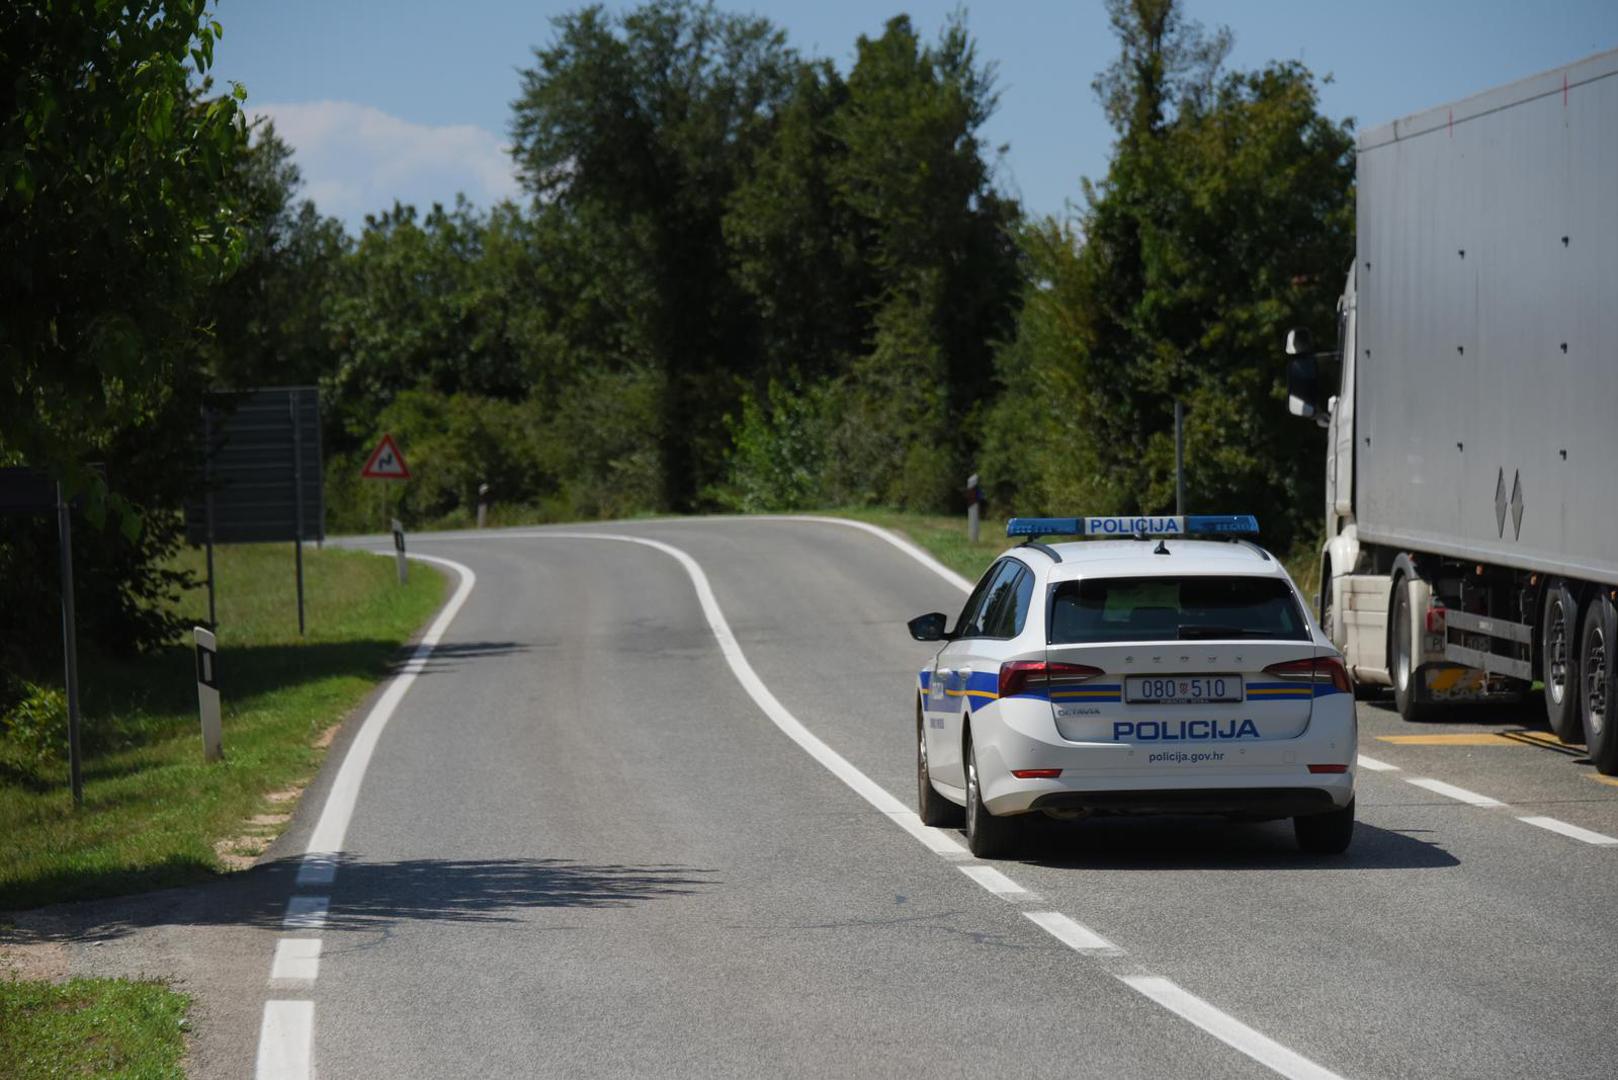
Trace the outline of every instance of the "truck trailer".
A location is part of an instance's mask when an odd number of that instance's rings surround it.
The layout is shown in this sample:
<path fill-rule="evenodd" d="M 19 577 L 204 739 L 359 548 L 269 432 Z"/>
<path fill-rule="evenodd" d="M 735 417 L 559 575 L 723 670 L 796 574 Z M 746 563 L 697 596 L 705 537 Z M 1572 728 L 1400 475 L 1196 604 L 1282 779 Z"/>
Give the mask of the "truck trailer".
<path fill-rule="evenodd" d="M 1289 412 L 1317 421 L 1327 432 L 1325 526 L 1319 600 L 1321 623 L 1342 651 L 1357 689 L 1391 687 L 1400 716 L 1415 721 L 1444 706 L 1474 702 L 1543 702 L 1550 727 L 1563 742 L 1582 743 L 1601 773 L 1618 774 L 1618 49 L 1361 133 L 1357 142 L 1357 254 L 1340 301 L 1336 350 L 1313 353 L 1302 330 L 1287 334 Z"/>

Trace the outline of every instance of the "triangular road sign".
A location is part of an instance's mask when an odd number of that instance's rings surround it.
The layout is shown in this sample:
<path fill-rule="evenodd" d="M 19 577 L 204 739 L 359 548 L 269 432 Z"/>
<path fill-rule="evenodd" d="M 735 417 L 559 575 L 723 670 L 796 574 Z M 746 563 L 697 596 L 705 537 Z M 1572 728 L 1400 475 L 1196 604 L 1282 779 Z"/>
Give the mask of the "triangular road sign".
<path fill-rule="evenodd" d="M 402 455 L 390 434 L 385 434 L 370 456 L 361 473 L 363 478 L 393 479 L 410 479 L 411 475 Z"/>

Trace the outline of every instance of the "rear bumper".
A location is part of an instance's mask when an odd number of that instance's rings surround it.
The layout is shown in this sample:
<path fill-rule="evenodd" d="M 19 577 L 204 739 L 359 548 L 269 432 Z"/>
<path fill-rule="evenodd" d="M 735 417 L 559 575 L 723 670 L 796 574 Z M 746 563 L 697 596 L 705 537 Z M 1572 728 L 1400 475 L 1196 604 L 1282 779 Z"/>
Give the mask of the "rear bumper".
<path fill-rule="evenodd" d="M 1354 798 L 1357 734 L 1351 698 L 1346 694 L 1318 700 L 1308 727 L 1295 738 L 1206 742 L 1073 742 L 1060 735 L 1046 703 L 1003 700 L 972 714 L 972 736 L 985 806 L 996 815 L 1052 810 L 1124 814 L 1215 814 L 1262 818 L 1280 818 L 1326 812 L 1346 806 Z M 1012 770 L 1060 769 L 1055 778 L 1019 778 Z M 1342 766 L 1342 773 L 1311 773 L 1310 764 Z"/>
<path fill-rule="evenodd" d="M 1067 810 L 1106 814 L 1215 814 L 1272 818 L 1300 816 L 1330 811 L 1339 807 L 1332 791 L 1319 788 L 1260 787 L 1254 788 L 1193 789 L 1186 788 L 1092 791 L 1056 791 L 1034 796 L 1027 808 L 1032 811 Z"/>

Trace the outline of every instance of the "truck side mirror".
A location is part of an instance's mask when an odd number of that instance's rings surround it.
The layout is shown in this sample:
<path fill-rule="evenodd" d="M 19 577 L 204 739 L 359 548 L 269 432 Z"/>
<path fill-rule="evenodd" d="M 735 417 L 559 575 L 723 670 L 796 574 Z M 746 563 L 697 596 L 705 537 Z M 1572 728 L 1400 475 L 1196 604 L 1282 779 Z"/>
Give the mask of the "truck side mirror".
<path fill-rule="evenodd" d="M 1288 410 L 1291 415 L 1302 418 L 1315 418 L 1319 410 L 1316 404 L 1318 400 L 1318 367 L 1313 355 L 1298 355 L 1293 352 L 1294 338 L 1301 331 L 1294 331 L 1288 334 L 1288 350 L 1291 355 L 1287 367 Z"/>
<path fill-rule="evenodd" d="M 1313 351 L 1311 338 L 1307 330 L 1303 328 L 1294 328 L 1287 331 L 1285 351 L 1288 356 L 1299 356 Z"/>

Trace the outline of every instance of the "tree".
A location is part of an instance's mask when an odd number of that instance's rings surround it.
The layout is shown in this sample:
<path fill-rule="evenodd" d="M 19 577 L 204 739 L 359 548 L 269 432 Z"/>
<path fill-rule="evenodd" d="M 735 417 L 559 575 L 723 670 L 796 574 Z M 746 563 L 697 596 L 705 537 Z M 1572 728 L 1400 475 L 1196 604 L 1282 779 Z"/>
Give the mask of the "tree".
<path fill-rule="evenodd" d="M 226 275 L 242 243 L 229 179 L 246 134 L 238 103 L 245 92 L 208 100 L 192 87 L 191 76 L 207 73 L 221 28 L 206 19 L 206 0 L 167 4 L 152 0 L 115 4 L 91 0 L 56 0 L 7 8 L 0 38 L 0 64 L 8 74 L 0 88 L 0 272 L 4 281 L 0 344 L 0 453 L 67 476 L 77 488 L 91 483 L 83 464 L 93 455 L 97 435 L 152 419 L 191 381 L 186 365 L 194 361 L 201 322 L 197 303 L 205 285 Z"/>
<path fill-rule="evenodd" d="M 262 121 L 250 146 L 244 147 L 236 165 L 235 185 L 241 213 L 242 255 L 232 274 L 215 288 L 206 305 L 212 321 L 208 366 L 213 386 L 223 388 L 316 383 L 334 364 L 324 305 L 337 287 L 342 259 L 350 243 L 339 220 L 321 215 L 311 200 L 296 198 L 303 181 L 288 146 L 276 133 L 272 122 Z"/>
<path fill-rule="evenodd" d="M 110 648 L 126 649 L 160 642 L 175 628 L 159 601 L 176 580 L 161 564 L 178 543 L 176 515 L 199 401 L 208 291 L 234 266 L 242 246 L 233 173 L 247 135 L 238 105 L 244 91 L 213 98 L 205 78 L 221 28 L 206 17 L 205 2 L 46 0 L 5 7 L 0 23 L 0 278 L 0 464 L 26 463 L 47 470 L 90 495 L 93 518 L 110 503 L 124 531 L 76 530 L 75 549 L 81 635 Z M 0 545 L 0 668 L 27 672 L 54 662 L 58 633 L 54 576 L 56 546 L 51 522 L 12 518 Z M 111 496 L 86 467 L 97 461 L 111 461 Z"/>
<path fill-rule="evenodd" d="M 560 17 L 552 45 L 535 51 L 536 65 L 523 73 L 523 91 L 513 107 L 513 150 L 524 184 L 537 197 L 589 222 L 591 241 L 612 251 L 609 261 L 623 268 L 620 285 L 646 301 L 625 314 L 639 324 L 631 342 L 645 351 L 628 362 L 660 371 L 664 395 L 657 433 L 664 506 L 690 509 L 702 491 L 720 478 L 725 436 L 723 421 L 756 355 L 757 310 L 731 275 L 723 228 L 727 200 L 748 175 L 769 134 L 771 116 L 791 92 L 797 64 L 779 31 L 762 19 L 729 15 L 683 0 L 656 0 L 615 18 L 597 5 Z"/>
<path fill-rule="evenodd" d="M 1034 425 L 1047 445 L 1068 450 L 1028 476 L 1032 504 L 1090 512 L 1161 512 L 1174 506 L 1172 405 L 1187 402 L 1187 491 L 1191 510 L 1264 510 L 1267 534 L 1282 548 L 1313 522 L 1320 495 L 1319 449 L 1301 425 L 1284 424 L 1284 374 L 1278 344 L 1286 326 L 1300 323 L 1328 330 L 1341 276 L 1353 254 L 1352 139 L 1349 127 L 1320 116 L 1314 78 L 1300 63 L 1272 64 L 1256 72 L 1230 73 L 1217 69 L 1230 41 L 1224 31 L 1210 38 L 1163 0 L 1116 0 L 1110 7 L 1123 44 L 1119 62 L 1095 84 L 1120 132 L 1106 180 L 1086 187 L 1082 250 L 1051 248 L 1056 226 L 1035 232 L 1053 287 L 1037 278 L 1025 294 L 1024 320 L 998 359 L 1002 384 L 1059 387 L 1063 414 L 1032 418 L 1008 397 L 996 407 L 996 424 Z"/>

